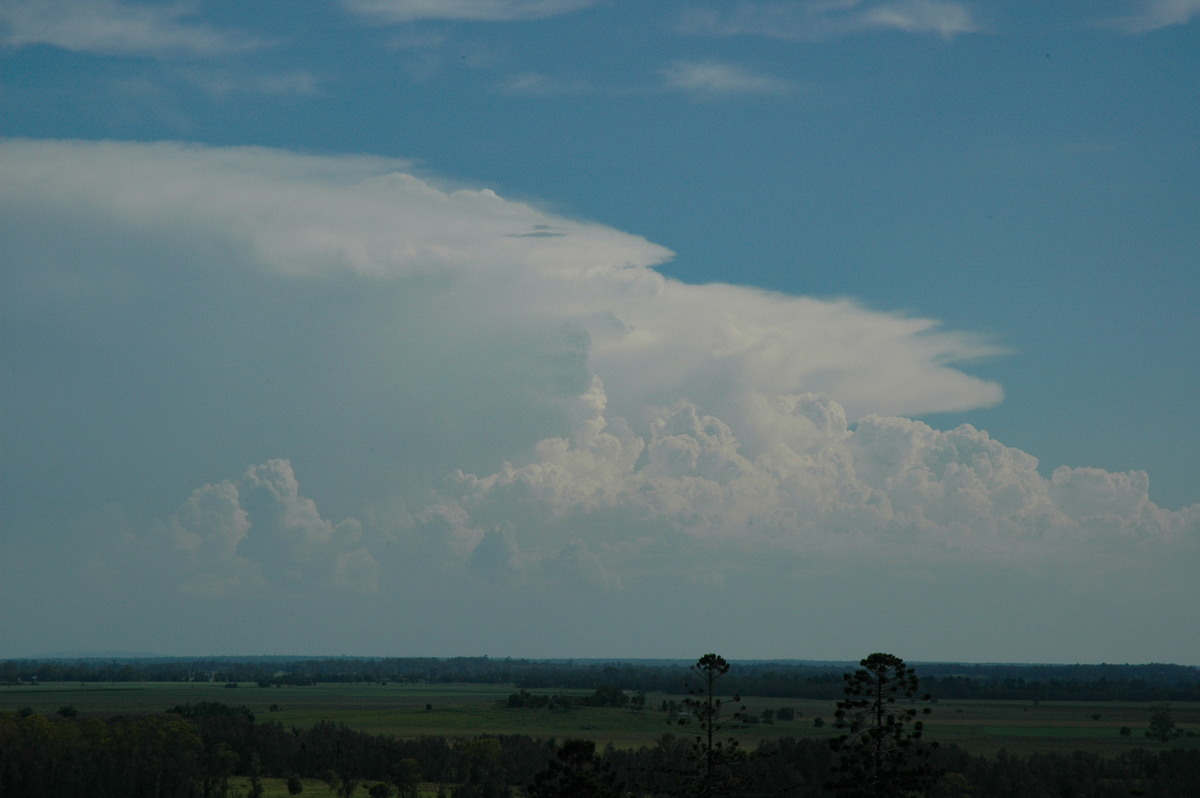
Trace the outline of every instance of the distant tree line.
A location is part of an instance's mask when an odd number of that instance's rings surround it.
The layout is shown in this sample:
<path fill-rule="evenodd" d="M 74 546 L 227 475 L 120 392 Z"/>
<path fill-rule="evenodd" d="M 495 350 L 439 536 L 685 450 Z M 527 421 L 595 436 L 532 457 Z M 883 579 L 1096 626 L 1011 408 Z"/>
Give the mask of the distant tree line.
<path fill-rule="evenodd" d="M 0 684 L 49 682 L 200 681 L 254 683 L 264 686 L 299 686 L 316 683 L 413 682 L 444 683 L 452 682 L 512 684 L 521 689 L 593 690 L 599 685 L 614 685 L 629 692 L 685 694 L 690 664 L 671 661 L 608 662 L 570 662 L 480 657 L 442 658 L 247 658 L 91 660 L 11 660 L 0 662 Z M 920 665 L 924 687 L 938 697 L 947 699 L 1125 701 L 1200 701 L 1200 668 L 1174 665 L 973 665 L 934 663 Z M 736 668 L 726 679 L 730 693 L 768 697 L 836 700 L 842 694 L 842 675 L 849 663 L 735 662 Z"/>
<path fill-rule="evenodd" d="M 561 759 L 556 742 L 519 735 L 472 737 L 427 737 L 409 740 L 354 731 L 340 724 L 325 721 L 309 729 L 285 729 L 276 722 L 258 722 L 246 708 L 205 703 L 176 707 L 172 712 L 138 717 L 47 717 L 37 714 L 0 713 L 0 797 L 9 798 L 215 798 L 228 795 L 232 775 L 319 778 L 338 791 L 366 796 L 369 786 L 387 785 L 394 796 L 414 779 L 441 784 L 448 798 L 508 798 L 540 782 L 539 796 L 594 793 L 555 791 L 594 780 L 599 791 L 621 784 L 621 792 L 598 792 L 594 795 L 642 798 L 687 794 L 689 768 L 694 768 L 693 741 L 687 736 L 665 735 L 653 745 L 629 750 L 576 745 Z M 1176 748 L 1153 750 L 1134 748 L 1109 758 L 1086 753 L 976 756 L 950 744 L 932 750 L 930 764 L 940 775 L 925 794 L 933 798 L 968 795 L 993 798 L 1059 798 L 1065 796 L 1174 798 L 1192 794 L 1200 780 L 1200 750 Z M 837 757 L 825 740 L 786 738 L 765 741 L 737 760 L 737 795 L 831 797 L 845 794 L 829 780 Z"/>

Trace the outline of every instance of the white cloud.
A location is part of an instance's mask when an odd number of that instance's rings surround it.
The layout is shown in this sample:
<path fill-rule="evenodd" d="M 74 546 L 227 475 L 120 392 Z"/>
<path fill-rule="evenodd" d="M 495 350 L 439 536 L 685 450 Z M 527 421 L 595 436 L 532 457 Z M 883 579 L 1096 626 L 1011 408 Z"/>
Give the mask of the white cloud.
<path fill-rule="evenodd" d="M 0 6 L 0 23 L 4 25 L 3 40 L 12 47 L 45 44 L 75 51 L 115 55 L 143 55 L 168 56 L 185 54 L 212 55 L 256 48 L 263 44 L 258 40 L 229 31 L 222 31 L 203 24 L 185 21 L 190 9 L 182 4 L 157 5 L 125 3 L 120 0 L 11 0 Z"/>
<path fill-rule="evenodd" d="M 69 512 L 50 488 L 21 493 L 6 511 L 5 539 L 22 541 L 20 561 L 0 563 L 0 582 L 18 598 L 77 558 L 82 579 L 62 601 L 127 615 L 130 603 L 157 609 L 127 627 L 159 647 L 293 651 L 378 651 L 379 628 L 402 629 L 429 653 L 540 653 L 520 629 L 536 629 L 565 653 L 614 655 L 636 632 L 640 653 L 693 645 L 706 632 L 685 609 L 716 594 L 730 600 L 706 622 L 746 630 L 730 640 L 751 655 L 798 655 L 754 642 L 796 636 L 795 607 L 820 607 L 821 627 L 851 629 L 826 646 L 884 646 L 899 627 L 857 623 L 851 614 L 899 596 L 967 631 L 984 609 L 1038 603 L 1011 613 L 1041 652 L 1062 644 L 1061 629 L 1028 630 L 1051 617 L 1077 631 L 1193 601 L 1200 506 L 1169 513 L 1149 502 L 1147 476 L 1065 467 L 1043 477 L 1034 458 L 967 426 L 943 432 L 901 416 L 997 403 L 1001 388 L 955 367 L 997 347 L 932 321 L 866 309 L 850 301 L 787 296 L 722 284 L 685 285 L 652 270 L 672 253 L 639 237 L 507 200 L 489 190 L 441 185 L 400 160 L 177 144 L 0 140 L 0 227 L 5 358 L 6 473 L 29 483 L 73 486 Z M 235 601 L 264 608 L 262 618 L 204 636 L 168 617 L 212 617 L 213 606 Z M 48 611 L 31 602 L 18 613 L 16 639 L 42 641 Z M 996 590 L 981 610 L 956 590 Z M 991 629 L 975 633 L 980 657 L 994 656 Z M 1168 619 L 1136 626 L 1153 643 Z M 580 625 L 579 612 L 604 613 L 605 624 Z"/>
<path fill-rule="evenodd" d="M 422 20 L 502 21 L 515 21 L 541 19 L 577 11 L 593 4 L 595 0 L 343 0 L 348 9 L 357 14 L 387 22 L 398 23 Z"/>
<path fill-rule="evenodd" d="M 198 488 L 159 531 L 188 555 L 187 576 L 180 590 L 214 596 L 235 595 L 249 588 L 265 585 L 272 589 L 325 588 L 371 592 L 378 590 L 378 564 L 362 542 L 361 524 L 354 518 L 335 524 L 323 518 L 312 500 L 302 496 L 290 462 L 278 458 L 249 468 L 239 481 L 226 480 Z"/>
<path fill-rule="evenodd" d="M 1141 0 L 1133 4 L 1135 8 L 1132 13 L 1108 19 L 1101 22 L 1101 26 L 1131 34 L 1140 34 L 1171 26 L 1189 24 L 1200 12 L 1200 0 Z"/>
<path fill-rule="evenodd" d="M 194 70 L 183 74 L 184 78 L 217 98 L 237 94 L 277 95 L 306 97 L 320 96 L 323 92 L 320 79 L 311 73 L 303 71 L 292 71 L 275 73 L 245 74 L 227 71 Z"/>
<path fill-rule="evenodd" d="M 1097 560 L 1076 576 L 1116 578 L 1139 556 L 1195 558 L 1200 540 L 1200 504 L 1175 514 L 1152 505 L 1145 473 L 1113 474 L 1093 469 L 1060 468 L 1048 479 L 1038 474 L 1036 458 L 1002 444 L 968 425 L 944 432 L 905 418 L 868 416 L 849 429 L 842 406 L 814 394 L 778 397 L 769 409 L 777 435 L 771 446 L 745 447 L 728 424 L 685 403 L 665 411 L 643 436 L 632 435 L 624 422 L 608 425 L 598 383 L 581 402 L 598 413 L 578 424 L 573 438 L 545 439 L 528 462 L 484 477 L 459 475 L 458 494 L 438 505 L 436 517 L 454 521 L 439 531 L 457 557 L 472 557 L 501 518 L 508 526 L 506 550 L 521 551 L 521 567 L 551 571 L 559 557 L 587 554 L 606 570 L 636 580 L 664 574 L 661 558 L 646 559 L 647 550 L 669 549 L 671 567 L 684 574 L 719 554 L 729 568 L 750 567 L 769 559 L 860 558 L 886 562 L 894 571 L 918 573 L 931 564 L 1038 564 L 1042 567 L 1075 567 L 1081 552 Z"/>
<path fill-rule="evenodd" d="M 663 71 L 668 87 L 707 96 L 718 96 L 742 94 L 768 94 L 786 91 L 788 86 L 784 81 L 752 72 L 736 65 L 712 61 L 697 62 L 693 61 L 677 61 Z"/>
<path fill-rule="evenodd" d="M 937 0 L 910 0 L 906 2 L 884 3 L 864 9 L 861 18 L 866 27 L 896 29 L 911 33 L 934 33 L 948 38 L 959 34 L 973 32 L 979 29 L 967 7 L 960 3 L 944 2 Z"/>
<path fill-rule="evenodd" d="M 892 2 L 879 2 L 871 0 L 811 0 L 807 2 L 777 2 L 741 3 L 728 13 L 702 9 L 689 11 L 684 18 L 684 27 L 688 32 L 711 35 L 757 35 L 783 39 L 814 40 L 881 30 L 897 30 L 917 34 L 935 34 L 947 38 L 980 30 L 969 5 L 945 0 L 896 0 Z"/>
<path fill-rule="evenodd" d="M 586 83 L 580 80 L 547 75 L 542 73 L 522 73 L 509 76 L 500 86 L 500 91 L 511 96 L 531 96 L 535 97 L 564 96 L 591 92 L 592 90 Z"/>

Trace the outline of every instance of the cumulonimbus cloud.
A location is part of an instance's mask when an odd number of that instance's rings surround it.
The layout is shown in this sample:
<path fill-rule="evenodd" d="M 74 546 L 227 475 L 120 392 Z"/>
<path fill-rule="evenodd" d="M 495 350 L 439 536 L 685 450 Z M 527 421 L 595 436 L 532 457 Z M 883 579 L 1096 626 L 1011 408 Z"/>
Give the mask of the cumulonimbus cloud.
<path fill-rule="evenodd" d="M 722 284 L 688 285 L 653 270 L 673 253 L 638 236 L 505 199 L 488 189 L 445 185 L 400 160 L 180 144 L 9 140 L 0 142 L 0 223 L 6 375 L 0 394 L 6 414 L 6 483 L 35 486 L 50 478 L 97 506 L 131 506 L 103 517 L 132 518 L 111 551 L 96 551 L 95 571 L 137 550 L 148 574 L 166 562 L 177 601 L 280 595 L 334 598 L 405 595 L 412 583 L 440 595 L 519 600 L 503 590 L 596 591 L 609 596 L 640 596 L 658 579 L 702 592 L 770 570 L 782 596 L 861 567 L 915 584 L 986 572 L 997 581 L 1035 573 L 1049 602 L 1090 581 L 1118 580 L 1126 597 L 1141 590 L 1180 598 L 1183 582 L 1153 576 L 1196 563 L 1200 505 L 1169 513 L 1149 501 L 1147 475 L 1065 467 L 1041 474 L 1035 458 L 968 426 L 942 432 L 904 416 L 986 406 L 1001 400 L 1000 386 L 970 375 L 960 365 L 999 351 L 992 342 L 915 317 L 869 309 L 849 301 L 799 297 Z M 53 519 L 58 507 L 41 490 L 9 491 L 5 534 L 35 540 L 54 520 L 10 530 L 12 517 Z"/>

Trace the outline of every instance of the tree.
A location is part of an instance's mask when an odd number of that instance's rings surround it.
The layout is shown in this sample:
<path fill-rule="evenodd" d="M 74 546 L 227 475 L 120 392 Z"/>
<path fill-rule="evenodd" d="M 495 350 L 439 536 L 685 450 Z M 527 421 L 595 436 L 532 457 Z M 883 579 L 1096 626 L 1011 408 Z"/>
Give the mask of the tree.
<path fill-rule="evenodd" d="M 584 699 L 585 705 L 603 707 L 608 706 L 621 708 L 629 705 L 630 699 L 618 685 L 601 685 L 589 696 Z"/>
<path fill-rule="evenodd" d="M 723 742 L 717 739 L 730 720 L 738 720 L 744 707 L 740 706 L 740 696 L 734 695 L 731 701 L 738 705 L 730 713 L 723 699 L 717 698 L 717 682 L 731 670 L 728 661 L 714 653 L 704 654 L 690 670 L 700 681 L 699 687 L 689 689 L 689 697 L 683 700 L 681 716 L 674 722 L 684 726 L 694 722 L 699 728 L 691 749 L 692 758 L 697 767 L 695 773 L 685 774 L 683 781 L 684 794 L 709 798 L 738 794 L 744 775 L 742 766 L 747 759 L 732 736 Z"/>
<path fill-rule="evenodd" d="M 300 776 L 296 774 L 292 774 L 287 779 L 286 785 L 289 795 L 298 795 L 302 793 L 304 788 L 303 781 Z"/>
<path fill-rule="evenodd" d="M 528 787 L 529 798 L 611 798 L 622 794 L 623 788 L 611 766 L 604 763 L 596 754 L 594 741 L 581 739 L 567 739 L 544 769 L 535 775 L 533 784 Z"/>
<path fill-rule="evenodd" d="M 929 762 L 930 746 L 922 745 L 923 722 L 916 719 L 919 714 L 929 714 L 932 710 L 927 706 L 918 709 L 916 704 L 932 700 L 929 694 L 918 696 L 919 682 L 914 670 L 898 657 L 883 653 L 875 653 L 860 661 L 860 668 L 852 674 L 844 674 L 846 697 L 837 704 L 836 718 L 839 727 L 848 727 L 848 732 L 829 741 L 838 757 L 834 769 L 835 779 L 830 785 L 839 795 L 878 798 L 898 797 L 926 790 L 936 781 L 938 773 Z"/>
<path fill-rule="evenodd" d="M 422 778 L 417 760 L 413 758 L 403 758 L 393 770 L 392 780 L 397 789 L 398 798 L 417 798 L 420 784 Z"/>
<path fill-rule="evenodd" d="M 261 777 L 262 767 L 260 757 L 256 754 L 252 754 L 249 770 L 250 788 L 247 798 L 262 798 L 266 791 L 261 782 Z"/>
<path fill-rule="evenodd" d="M 1167 742 L 1181 733 L 1177 728 L 1171 715 L 1169 705 L 1165 703 L 1157 703 L 1151 706 L 1151 712 L 1149 724 L 1149 728 L 1145 733 L 1146 737 L 1159 742 Z"/>

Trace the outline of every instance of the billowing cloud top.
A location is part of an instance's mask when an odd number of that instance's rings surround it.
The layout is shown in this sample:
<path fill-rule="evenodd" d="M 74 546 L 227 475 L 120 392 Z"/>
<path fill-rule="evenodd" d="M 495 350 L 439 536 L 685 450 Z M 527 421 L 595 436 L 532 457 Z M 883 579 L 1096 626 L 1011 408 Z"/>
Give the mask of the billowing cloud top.
<path fill-rule="evenodd" d="M 846 613 L 897 595 L 925 608 L 923 619 L 851 627 L 829 642 L 865 649 L 940 612 L 948 629 L 969 623 L 963 582 L 995 591 L 991 606 L 1044 601 L 1044 617 L 1092 628 L 1079 596 L 1101 599 L 1113 613 L 1194 596 L 1193 580 L 1154 579 L 1156 574 L 1196 567 L 1200 506 L 1168 513 L 1149 502 L 1147 476 L 1063 467 L 1043 476 L 1035 459 L 967 426 L 943 432 L 902 416 L 979 407 L 1000 401 L 1000 388 L 954 367 L 996 347 L 923 319 L 871 310 L 849 301 L 788 296 L 721 284 L 685 285 L 652 270 L 672 253 L 638 236 L 560 216 L 483 189 L 444 186 L 397 160 L 184 145 L 19 140 L 0 142 L 0 240 L 4 240 L 5 413 L 17 421 L 6 434 L 6 538 L 37 543 L 76 528 L 79 602 L 124 601 L 114 568 L 128 562 L 176 613 L 203 613 L 214 602 L 255 599 L 318 613 L 332 624 L 328 644 L 306 647 L 308 620 L 239 632 L 244 650 L 347 650 L 381 624 L 407 623 L 441 651 L 496 651 L 514 627 L 496 619 L 537 611 L 537 629 L 560 632 L 562 645 L 619 645 L 618 626 L 649 640 L 686 645 L 696 625 L 674 620 L 680 604 L 725 595 L 731 619 L 747 606 L 828 605 L 846 579 L 871 583 L 844 601 Z M 606 634 L 580 638 L 571 611 L 601 599 L 617 621 Z M 787 652 L 761 644 L 782 634 L 782 613 L 726 638 L 764 654 Z M 487 605 L 443 626 L 407 614 L 417 597 L 452 607 Z M 3 565 L 4 583 L 44 578 L 29 556 Z M 50 484 L 75 486 L 65 511 Z M 176 640 L 147 619 L 144 634 Z M 510 640 L 502 653 L 539 653 Z M 1025 630 L 1048 645 L 1055 629 Z"/>

